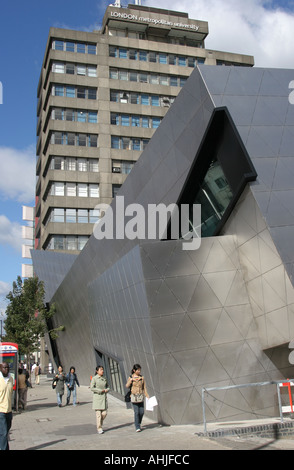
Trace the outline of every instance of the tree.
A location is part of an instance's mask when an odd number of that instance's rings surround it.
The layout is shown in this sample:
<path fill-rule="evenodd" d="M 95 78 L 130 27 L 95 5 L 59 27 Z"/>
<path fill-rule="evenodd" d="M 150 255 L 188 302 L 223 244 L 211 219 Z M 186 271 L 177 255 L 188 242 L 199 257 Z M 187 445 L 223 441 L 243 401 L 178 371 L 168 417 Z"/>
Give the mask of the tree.
<path fill-rule="evenodd" d="M 28 358 L 32 352 L 38 349 L 40 336 L 41 338 L 48 332 L 52 339 L 57 339 L 59 331 L 63 331 L 65 327 L 61 326 L 49 330 L 48 325 L 56 310 L 54 304 L 49 308 L 45 307 L 44 300 L 45 292 L 43 282 L 36 277 L 29 278 L 22 281 L 22 277 L 18 276 L 16 281 L 13 282 L 13 288 L 6 297 L 9 302 L 6 311 L 5 329 L 6 333 L 5 340 L 14 342 L 18 344 L 21 354 L 26 354 Z"/>

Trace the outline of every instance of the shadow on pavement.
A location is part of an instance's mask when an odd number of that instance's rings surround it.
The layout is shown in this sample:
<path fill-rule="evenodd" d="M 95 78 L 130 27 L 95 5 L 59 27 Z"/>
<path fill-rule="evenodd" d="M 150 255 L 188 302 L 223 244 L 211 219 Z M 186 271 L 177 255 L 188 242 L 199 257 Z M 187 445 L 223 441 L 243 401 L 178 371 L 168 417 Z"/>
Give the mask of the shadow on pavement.
<path fill-rule="evenodd" d="M 66 441 L 66 439 L 61 439 L 59 440 L 52 441 L 45 443 L 41 444 L 36 446 L 25 449 L 26 450 L 38 450 L 61 442 Z"/>

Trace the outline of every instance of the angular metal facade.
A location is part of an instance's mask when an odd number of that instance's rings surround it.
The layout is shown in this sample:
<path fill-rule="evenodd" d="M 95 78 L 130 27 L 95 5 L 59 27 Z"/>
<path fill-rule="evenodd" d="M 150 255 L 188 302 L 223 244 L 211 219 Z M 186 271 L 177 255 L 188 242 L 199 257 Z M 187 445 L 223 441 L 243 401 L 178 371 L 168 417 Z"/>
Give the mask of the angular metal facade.
<path fill-rule="evenodd" d="M 60 359 L 66 368 L 74 364 L 83 382 L 87 383 L 94 370 L 98 354 L 115 361 L 119 366 L 123 383 L 134 362 L 141 363 L 150 394 L 157 395 L 159 404 L 153 418 L 169 424 L 197 423 L 202 422 L 201 387 L 215 387 L 280 379 L 290 377 L 292 372 L 288 359 L 288 344 L 294 336 L 294 293 L 292 279 L 294 256 L 293 230 L 294 224 L 293 196 L 294 148 L 294 109 L 289 98 L 289 86 L 294 74 L 291 70 L 250 69 L 239 67 L 211 67 L 201 66 L 194 71 L 125 182 L 119 194 L 124 196 L 125 205 L 136 202 L 147 208 L 148 204 L 169 204 L 179 201 L 215 110 L 225 106 L 234 123 L 257 174 L 256 180 L 247 184 L 218 235 L 202 239 L 199 250 L 182 250 L 182 241 L 102 240 L 91 237 L 84 249 L 72 264 L 50 300 L 56 304 L 58 322 L 66 326 L 57 343 Z M 240 419 L 277 415 L 278 407 L 275 387 L 264 390 L 224 392 L 219 396 L 207 396 L 207 420 Z M 36 273 L 47 284 L 52 278 L 49 262 L 46 274 L 43 260 L 32 256 Z M 48 260 L 54 254 L 44 253 Z M 116 206 L 113 200 L 112 207 L 115 215 Z"/>

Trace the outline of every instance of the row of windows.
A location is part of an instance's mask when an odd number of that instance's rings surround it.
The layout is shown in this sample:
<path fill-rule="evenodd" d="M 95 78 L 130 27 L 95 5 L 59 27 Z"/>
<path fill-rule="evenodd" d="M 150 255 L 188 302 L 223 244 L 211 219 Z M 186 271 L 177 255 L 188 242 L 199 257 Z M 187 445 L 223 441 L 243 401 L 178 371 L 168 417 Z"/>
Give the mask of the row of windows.
<path fill-rule="evenodd" d="M 115 136 L 111 136 L 111 148 L 114 149 L 132 150 L 136 150 L 141 151 L 145 149 L 150 139 L 143 139 L 128 137 Z"/>
<path fill-rule="evenodd" d="M 52 156 L 50 162 L 49 169 L 54 170 L 70 171 L 93 172 L 98 172 L 99 170 L 98 159 L 92 159 L 73 157 Z M 133 168 L 134 162 L 122 160 L 112 160 L 112 173 L 116 173 L 129 174 L 132 168 Z"/>
<path fill-rule="evenodd" d="M 130 127 L 129 126 L 135 127 L 152 128 L 158 128 L 162 119 L 161 117 L 153 117 L 134 115 L 123 114 L 111 113 L 111 124 L 113 125 Z"/>
<path fill-rule="evenodd" d="M 86 43 L 78 43 L 70 41 L 54 40 L 52 43 L 52 49 L 61 51 L 88 54 L 96 55 L 96 44 Z"/>
<path fill-rule="evenodd" d="M 169 54 L 161 52 L 141 50 L 131 49 L 115 46 L 109 46 L 109 56 L 112 57 L 122 59 L 136 60 L 145 62 L 149 62 L 162 64 L 182 66 L 195 67 L 197 63 L 203 64 L 205 60 L 204 58 L 197 58 L 189 56 L 178 55 L 174 54 Z"/>
<path fill-rule="evenodd" d="M 117 79 L 127 81 L 144 83 L 148 83 L 156 85 L 176 86 L 183 87 L 187 80 L 187 77 L 183 77 L 176 75 L 167 75 L 159 74 L 144 72 L 139 72 L 131 70 L 114 68 L 110 68 L 109 73 L 110 79 Z"/>
<path fill-rule="evenodd" d="M 57 196 L 80 197 L 90 197 L 99 198 L 99 185 L 97 184 L 78 183 L 62 182 L 52 182 L 49 188 L 48 195 L 51 196 Z"/>
<path fill-rule="evenodd" d="M 175 99 L 175 97 L 168 96 L 164 96 L 142 93 L 124 92 L 120 91 L 112 90 L 110 92 L 110 101 L 115 102 L 128 104 L 137 104 L 153 106 L 169 107 Z"/>
<path fill-rule="evenodd" d="M 97 147 L 98 137 L 97 135 L 91 134 L 74 133 L 66 132 L 56 132 L 56 131 L 51 133 L 50 142 L 51 144 L 66 145 L 89 147 Z"/>
<path fill-rule="evenodd" d="M 52 86 L 52 95 L 55 96 L 73 98 L 87 99 L 96 100 L 97 98 L 97 88 L 87 87 L 74 86 L 66 85 L 58 85 L 56 84 Z"/>
<path fill-rule="evenodd" d="M 98 172 L 98 159 L 78 158 L 74 157 L 52 156 L 49 169 L 56 170 L 74 171 L 91 172 Z"/>
<path fill-rule="evenodd" d="M 97 123 L 97 111 L 75 110 L 71 109 L 53 108 L 51 114 L 51 118 L 54 120 L 58 120 L 75 122 L 92 123 Z"/>
<path fill-rule="evenodd" d="M 52 65 L 52 72 L 56 73 L 76 75 L 79 75 L 91 77 L 97 77 L 97 67 L 92 65 L 91 66 L 82 64 L 78 64 L 58 62 L 53 62 Z"/>
<path fill-rule="evenodd" d="M 67 209 L 61 208 L 55 208 L 51 210 L 45 225 L 50 222 L 59 223 L 88 223 L 95 224 L 99 219 L 100 214 L 100 210 L 92 209 L 79 209 L 65 208 Z"/>
<path fill-rule="evenodd" d="M 86 244 L 89 238 L 89 236 L 74 235 L 55 235 L 53 236 L 52 236 L 46 248 L 44 249 L 53 250 L 70 250 L 68 251 L 77 250 L 82 250 Z"/>

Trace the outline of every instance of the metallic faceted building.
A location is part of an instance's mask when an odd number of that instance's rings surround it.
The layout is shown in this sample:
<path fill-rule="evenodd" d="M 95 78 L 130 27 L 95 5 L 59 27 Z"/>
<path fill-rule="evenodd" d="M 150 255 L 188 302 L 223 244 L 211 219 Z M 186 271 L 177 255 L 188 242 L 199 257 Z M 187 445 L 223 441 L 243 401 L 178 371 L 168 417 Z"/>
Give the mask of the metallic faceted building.
<path fill-rule="evenodd" d="M 57 313 L 56 320 L 67 327 L 51 350 L 56 360 L 69 365 L 73 362 L 85 384 L 98 361 L 104 362 L 115 395 L 123 397 L 125 381 L 134 362 L 142 364 L 150 395 L 155 394 L 159 404 L 153 413 L 153 418 L 168 424 L 198 423 L 203 421 L 201 398 L 202 387 L 218 387 L 283 379 L 292 376 L 288 346 L 294 335 L 293 242 L 294 107 L 291 101 L 289 85 L 293 79 L 294 70 L 197 65 L 118 193 L 125 201 L 125 205 L 136 202 L 146 208 L 150 204 L 201 204 L 202 212 L 201 226 L 202 232 L 201 247 L 196 250 L 183 250 L 183 240 L 96 239 L 93 234 L 81 253 L 68 259 L 68 254 L 37 250 L 31 252 L 36 274 L 44 280 L 48 296 L 47 301 L 56 303 Z M 277 416 L 278 406 L 275 386 L 261 391 L 257 389 L 222 390 L 221 396 L 207 396 L 206 419 L 212 421 Z M 115 215 L 116 199 L 110 204 Z"/>

